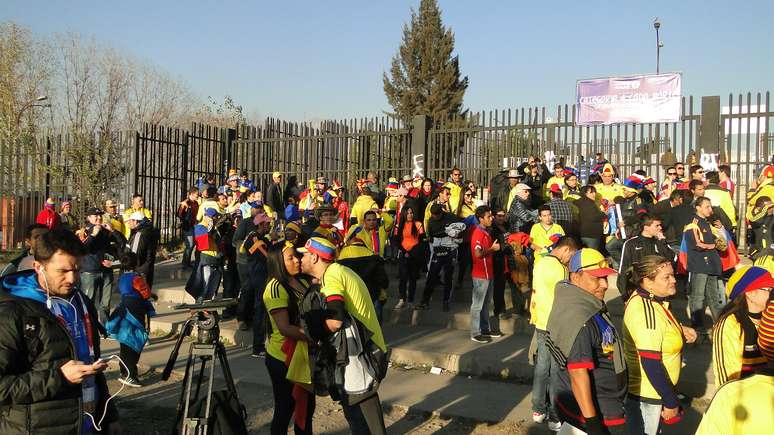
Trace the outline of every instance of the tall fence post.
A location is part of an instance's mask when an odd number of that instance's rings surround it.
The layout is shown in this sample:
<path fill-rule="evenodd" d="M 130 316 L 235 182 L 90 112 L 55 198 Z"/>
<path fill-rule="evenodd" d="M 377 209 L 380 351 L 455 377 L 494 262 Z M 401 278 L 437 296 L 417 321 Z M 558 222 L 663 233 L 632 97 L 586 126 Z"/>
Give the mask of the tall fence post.
<path fill-rule="evenodd" d="M 431 123 L 431 119 L 425 115 L 417 115 L 413 117 L 411 136 L 412 172 L 412 176 L 418 175 L 424 178 L 429 170 L 427 163 L 428 149 L 428 137 Z"/>
<path fill-rule="evenodd" d="M 703 96 L 701 100 L 701 109 L 699 146 L 700 150 L 696 150 L 697 157 L 701 157 L 701 153 L 713 155 L 717 156 L 720 152 L 721 124 L 720 96 Z"/>

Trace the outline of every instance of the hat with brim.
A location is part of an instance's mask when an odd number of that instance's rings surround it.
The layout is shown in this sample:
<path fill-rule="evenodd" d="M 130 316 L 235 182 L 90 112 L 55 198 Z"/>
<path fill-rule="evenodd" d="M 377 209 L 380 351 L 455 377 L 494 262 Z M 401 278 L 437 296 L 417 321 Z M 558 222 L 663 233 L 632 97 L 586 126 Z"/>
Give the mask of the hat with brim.
<path fill-rule="evenodd" d="M 89 207 L 86 212 L 86 216 L 89 216 L 100 215 L 104 214 L 104 211 L 101 210 L 95 207 Z"/>
<path fill-rule="evenodd" d="M 527 191 L 531 190 L 531 187 L 525 184 L 521 183 L 520 183 L 515 186 L 516 191 Z"/>
<path fill-rule="evenodd" d="M 404 175 L 401 180 L 401 182 L 412 182 L 413 180 L 414 179 L 410 176 L 412 175 Z"/>
<path fill-rule="evenodd" d="M 521 178 L 521 176 L 516 169 L 510 169 L 507 174 L 507 178 Z"/>
<path fill-rule="evenodd" d="M 575 252 L 570 261 L 569 266 L 569 271 L 575 273 L 585 272 L 595 277 L 601 278 L 618 273 L 614 269 L 610 268 L 604 256 L 595 249 L 588 248 L 584 248 Z"/>
<path fill-rule="evenodd" d="M 328 261 L 335 261 L 336 253 L 336 248 L 331 242 L 324 238 L 320 237 L 311 237 L 302 248 L 297 248 L 297 252 L 304 254 L 307 253 L 314 254 Z"/>
<path fill-rule="evenodd" d="M 549 191 L 552 193 L 561 193 L 562 191 L 562 189 L 559 184 L 554 183 L 554 184 L 551 185 Z"/>

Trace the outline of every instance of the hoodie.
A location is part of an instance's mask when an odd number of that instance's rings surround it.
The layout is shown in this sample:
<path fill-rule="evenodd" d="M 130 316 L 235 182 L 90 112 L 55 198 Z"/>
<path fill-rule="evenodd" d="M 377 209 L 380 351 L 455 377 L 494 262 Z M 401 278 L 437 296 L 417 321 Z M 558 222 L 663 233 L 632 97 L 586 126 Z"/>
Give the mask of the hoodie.
<path fill-rule="evenodd" d="M 69 298 L 50 296 L 51 305 L 48 309 L 51 313 L 66 329 L 74 346 L 75 354 L 79 361 L 89 364 L 95 361 L 95 351 L 90 337 L 94 337 L 93 330 L 97 326 L 92 324 L 82 293 L 76 289 L 70 294 Z M 38 302 L 45 305 L 48 299 L 45 290 L 39 285 L 35 271 L 25 271 L 5 277 L 2 282 L 4 288 L 13 296 Z M 96 381 L 94 376 L 88 376 L 82 383 L 82 394 L 85 409 L 93 408 L 98 399 L 97 394 Z"/>

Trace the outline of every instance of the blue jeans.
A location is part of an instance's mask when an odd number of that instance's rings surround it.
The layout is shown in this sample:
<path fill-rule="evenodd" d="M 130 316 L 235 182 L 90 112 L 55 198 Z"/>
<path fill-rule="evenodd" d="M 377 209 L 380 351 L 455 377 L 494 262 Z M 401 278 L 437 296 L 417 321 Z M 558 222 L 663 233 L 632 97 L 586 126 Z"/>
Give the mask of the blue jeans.
<path fill-rule="evenodd" d="M 81 289 L 93 303 L 97 312 L 101 322 L 107 322 L 110 311 L 110 304 L 112 292 L 113 278 L 113 271 L 108 269 L 104 269 L 100 272 L 80 272 Z"/>
<path fill-rule="evenodd" d="M 201 274 L 201 280 L 203 287 L 197 298 L 208 300 L 214 298 L 220 285 L 223 274 L 223 259 L 219 257 L 214 257 L 206 254 L 202 254 L 200 260 L 197 273 Z"/>
<path fill-rule="evenodd" d="M 555 395 L 552 386 L 551 378 L 556 376 L 558 372 L 558 367 L 551 354 L 546 343 L 546 332 L 536 328 L 536 352 L 534 356 L 534 371 L 532 393 L 532 411 L 544 414 L 548 414 L 549 421 L 559 421 L 558 415 L 555 408 Z M 548 394 L 548 403 L 546 400 Z"/>
<path fill-rule="evenodd" d="M 184 246 L 185 246 L 181 263 L 183 267 L 191 267 L 191 256 L 194 250 L 194 245 L 193 230 L 188 231 L 182 231 Z"/>
<path fill-rule="evenodd" d="M 724 296 L 719 277 L 700 273 L 690 273 L 690 286 L 689 305 L 691 313 L 691 319 L 694 327 L 703 327 L 703 321 L 705 302 L 709 307 L 714 321 L 717 320 L 723 307 Z"/>
<path fill-rule="evenodd" d="M 470 319 L 471 337 L 475 337 L 482 334 L 482 332 L 490 332 L 489 313 L 488 308 L 493 289 L 492 280 L 473 278 L 472 301 L 470 311 Z"/>
<path fill-rule="evenodd" d="M 638 401 L 627 398 L 625 405 L 626 417 L 626 423 L 629 435 L 654 435 L 658 434 L 659 424 L 660 426 L 662 405 L 658 404 L 652 404 Z"/>

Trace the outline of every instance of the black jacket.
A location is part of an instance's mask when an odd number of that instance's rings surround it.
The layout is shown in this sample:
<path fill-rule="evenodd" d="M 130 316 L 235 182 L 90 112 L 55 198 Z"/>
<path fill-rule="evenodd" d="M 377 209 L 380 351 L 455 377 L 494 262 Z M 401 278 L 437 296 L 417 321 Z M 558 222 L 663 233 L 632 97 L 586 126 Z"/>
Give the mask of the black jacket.
<path fill-rule="evenodd" d="M 706 249 L 696 246 L 699 239 L 704 243 L 714 245 L 717 239 L 712 231 L 710 223 L 705 219 L 701 218 L 694 214 L 691 223 L 696 225 L 697 229 L 686 231 L 684 237 L 688 251 L 687 254 L 687 271 L 691 273 L 700 273 L 715 276 L 719 276 L 723 273 L 721 260 L 718 251 L 714 248 Z"/>
<path fill-rule="evenodd" d="M 152 288 L 153 283 L 155 260 L 155 256 L 159 240 L 159 236 L 156 230 L 148 220 L 144 220 L 138 227 L 132 230 L 127 246 L 127 248 L 137 255 L 138 266 L 135 270 L 139 273 L 143 274 L 148 285 Z"/>
<path fill-rule="evenodd" d="M 277 213 L 279 218 L 284 219 L 284 212 L 286 201 L 283 197 L 282 186 L 279 184 L 272 182 L 269 186 L 266 193 L 266 203 Z"/>
<path fill-rule="evenodd" d="M 697 216 L 694 207 L 689 204 L 681 204 L 681 205 L 671 208 L 667 214 L 668 218 L 668 223 L 665 219 L 664 233 L 669 243 L 678 245 L 681 242 L 684 228 Z"/>
<path fill-rule="evenodd" d="M 603 233 L 603 223 L 606 216 L 595 202 L 586 197 L 582 197 L 574 201 L 575 206 L 578 208 L 578 214 L 579 218 L 578 227 L 579 236 L 589 238 L 600 238 Z"/>
<path fill-rule="evenodd" d="M 15 297 L 3 289 L 0 293 L 0 408 L 0 434 L 33 434 L 42 433 L 79 435 L 85 418 L 81 406 L 81 386 L 68 383 L 59 369 L 67 361 L 76 359 L 74 346 L 66 329 L 41 302 Z M 100 373 L 96 377 L 99 399 L 96 405 L 97 419 L 102 415 L 109 392 L 104 375 Z M 102 428 L 107 428 L 110 423 L 118 420 L 118 413 L 111 400 Z M 98 317 L 92 303 L 87 297 L 83 296 L 92 324 L 96 326 Z M 100 341 L 98 329 L 93 327 L 93 338 L 95 358 L 100 358 Z"/>
<path fill-rule="evenodd" d="M 622 249 L 622 253 L 619 268 L 619 273 L 617 279 L 617 286 L 623 298 L 624 302 L 628 299 L 628 293 L 626 290 L 626 273 L 628 268 L 646 256 L 651 255 L 657 255 L 667 259 L 674 264 L 675 257 L 675 253 L 666 242 L 666 240 L 660 240 L 656 238 L 650 238 L 639 235 L 625 241 Z"/>
<path fill-rule="evenodd" d="M 95 237 L 92 234 L 93 225 L 88 225 L 85 230 L 87 233 L 87 237 L 83 243 L 88 255 L 83 256 L 82 265 L 82 272 L 98 273 L 102 271 L 103 267 L 101 261 L 105 259 L 105 254 L 110 245 L 112 239 L 109 231 L 102 228 Z"/>

